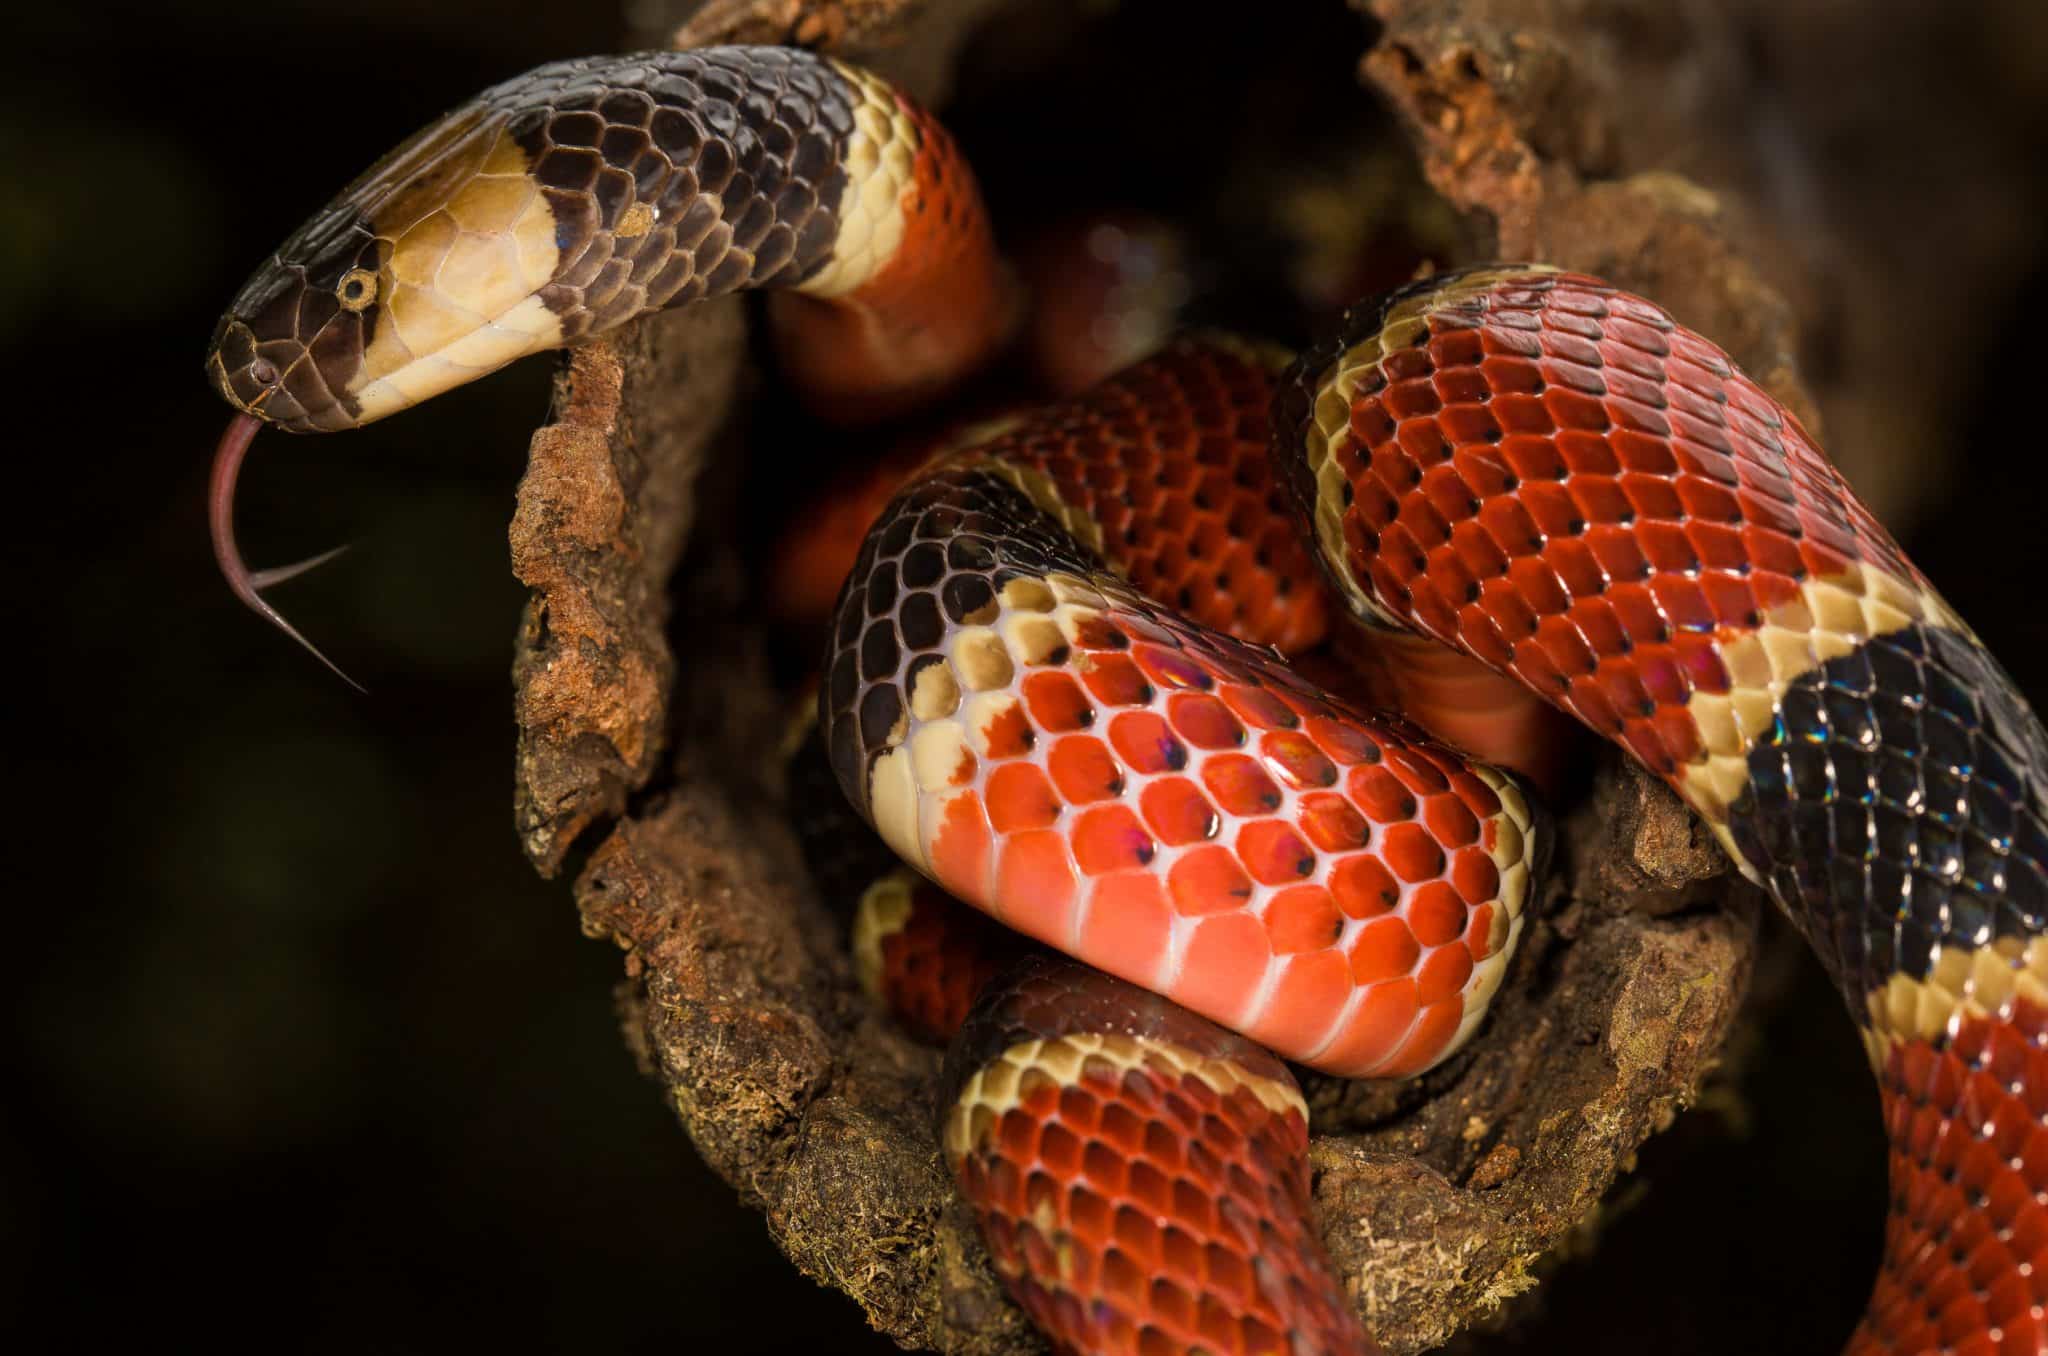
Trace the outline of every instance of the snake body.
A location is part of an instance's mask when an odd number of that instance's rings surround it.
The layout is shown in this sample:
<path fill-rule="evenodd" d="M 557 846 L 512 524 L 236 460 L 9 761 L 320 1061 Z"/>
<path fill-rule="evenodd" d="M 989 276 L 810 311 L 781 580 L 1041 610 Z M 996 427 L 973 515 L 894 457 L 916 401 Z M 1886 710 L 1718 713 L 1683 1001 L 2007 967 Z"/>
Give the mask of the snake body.
<path fill-rule="evenodd" d="M 1149 992 L 1059 957 L 1027 962 L 985 995 L 956 1038 L 943 1097 L 942 1143 L 1001 1273 L 1042 1330 L 1064 1351 L 1376 1353 L 1326 1256 L 1309 1214 L 1308 1112 L 1285 1065 L 1256 1044 Z"/>
<path fill-rule="evenodd" d="M 2003 671 L 1909 562 L 1791 415 L 1716 348 L 1651 304 L 1591 278 L 1520 268 L 1468 272 L 1405 289 L 1349 315 L 1338 335 L 1297 360 L 1276 410 L 1278 454 L 1335 583 L 1363 618 L 1417 630 L 1505 671 L 1627 749 L 1682 796 L 1805 934 L 1850 1005 L 1880 1080 L 1893 1152 L 1885 1266 L 1851 1351 L 2032 1351 L 2047 1348 L 2048 1086 L 2041 1083 L 2048 985 L 2048 736 Z"/>
<path fill-rule="evenodd" d="M 1512 950 L 1548 832 L 1511 776 L 1467 760 L 1398 719 L 1349 707 L 1308 684 L 1272 655 L 1154 602 L 1130 581 L 1160 571 L 1146 532 L 1113 530 L 1086 507 L 1139 472 L 1162 440 L 1185 446 L 1186 503 L 1219 527 L 1208 547 L 1192 524 L 1172 525 L 1190 555 L 1222 559 L 1237 597 L 1211 602 L 1251 637 L 1292 636 L 1293 617 L 1255 553 L 1220 529 L 1235 509 L 1259 530 L 1278 500 L 1261 456 L 1245 461 L 1226 436 L 1199 436 L 1205 426 L 1238 431 L 1233 415 L 1269 403 L 1270 383 L 1259 353 L 1184 343 L 987 444 L 945 460 L 913 482 L 878 519 L 841 597 L 820 706 L 822 731 L 843 790 L 899 855 L 954 894 L 1020 931 L 1248 1035 L 1287 1057 L 1350 1077 L 1421 1072 L 1457 1047 L 1477 1025 Z M 1282 536 L 1267 559 L 1285 567 L 1295 542 Z M 1047 445 L 1087 450 L 1086 457 L 1045 458 Z"/>
<path fill-rule="evenodd" d="M 1809 938 L 1850 1006 L 1878 1074 L 1893 1154 L 1885 1266 L 1851 1351 L 2048 1352 L 2048 737 L 2008 679 L 1777 402 L 1659 308 L 1592 278 L 1514 264 L 1433 277 L 1361 307 L 1293 364 L 1242 340 L 1185 339 L 1092 390 L 957 446 L 917 472 L 874 521 L 836 607 L 819 708 L 833 772 L 848 798 L 911 867 L 1004 922 L 1087 963 L 1042 958 L 982 995 L 949 1057 L 941 1139 L 1005 1279 L 1060 1347 L 1083 1351 L 1371 1350 L 1308 1215 L 1305 1104 L 1277 1055 L 1345 1075 L 1408 1075 L 1439 1061 L 1479 1029 L 1543 870 L 1547 820 L 1517 777 L 1313 685 L 1286 663 L 1338 614 L 1435 639 L 1567 710 L 1666 779 Z M 233 482 L 258 420 L 301 432 L 361 425 L 534 351 L 590 338 L 651 310 L 746 288 L 777 289 L 770 315 L 790 378 L 833 418 L 903 410 L 988 362 L 1011 332 L 1011 294 L 968 170 L 936 122 L 872 74 L 798 51 L 735 48 L 560 62 L 487 91 L 394 151 L 280 248 L 222 318 L 207 366 L 238 414 L 215 465 L 215 545 L 236 591 L 278 623 L 231 539 Z M 955 981 L 928 1008 L 935 1028 L 957 1021 L 968 984 Z"/>

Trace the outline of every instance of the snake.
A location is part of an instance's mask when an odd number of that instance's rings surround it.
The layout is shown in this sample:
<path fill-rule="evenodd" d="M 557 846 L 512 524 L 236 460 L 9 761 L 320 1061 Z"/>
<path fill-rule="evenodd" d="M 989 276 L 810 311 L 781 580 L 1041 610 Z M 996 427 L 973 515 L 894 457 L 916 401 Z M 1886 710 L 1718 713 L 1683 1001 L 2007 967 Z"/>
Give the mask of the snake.
<path fill-rule="evenodd" d="M 1868 1051 L 1891 1149 L 1884 1261 L 1850 1352 L 2048 1352 L 2048 735 L 2004 671 L 1861 502 L 1794 416 L 1714 345 L 1646 298 L 1545 264 L 1501 263 L 1438 273 L 1352 307 L 1333 333 L 1296 355 L 1231 335 L 1186 335 L 1099 385 L 941 449 L 880 505 L 832 607 L 816 716 L 834 780 L 905 866 L 894 897 L 948 893 L 1045 948 L 1016 970 L 955 981 L 928 1008 L 934 1030 L 955 1029 L 935 1133 L 1002 1278 L 1058 1349 L 1085 1352 L 1377 1350 L 1320 1241 L 1309 1192 L 1308 1109 L 1289 1063 L 1351 1077 L 1403 1077 L 1436 1065 L 1480 1032 L 1544 877 L 1551 819 L 1510 755 L 1325 689 L 1291 658 L 1326 629 L 1361 626 L 1458 663 L 1576 718 L 1661 777 L 1806 938 L 1841 993 Z M 249 570 L 233 538 L 233 490 L 256 431 L 359 428 L 533 353 L 591 340 L 651 312 L 758 289 L 784 379 L 827 421 L 899 416 L 1002 358 L 1021 304 L 964 158 L 938 121 L 878 74 L 800 49 L 734 47 L 579 59 L 544 66 L 475 96 L 380 159 L 262 263 L 219 321 L 205 367 L 234 412 L 215 457 L 210 506 L 216 557 L 237 596 L 304 643 L 262 595 L 302 566 Z"/>

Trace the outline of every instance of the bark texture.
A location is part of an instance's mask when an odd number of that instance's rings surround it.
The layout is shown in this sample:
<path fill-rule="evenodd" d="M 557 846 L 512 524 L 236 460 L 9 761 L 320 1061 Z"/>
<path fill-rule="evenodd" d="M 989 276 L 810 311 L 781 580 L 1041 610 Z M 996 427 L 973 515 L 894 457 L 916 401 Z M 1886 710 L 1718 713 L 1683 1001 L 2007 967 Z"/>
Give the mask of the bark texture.
<path fill-rule="evenodd" d="M 908 1041 L 867 1005 L 852 981 L 840 923 L 802 871 L 774 758 L 788 708 L 774 693 L 728 515 L 699 510 L 745 456 L 746 349 L 739 308 L 725 303 L 649 322 L 571 358 L 559 382 L 555 420 L 536 434 L 512 535 L 514 566 L 533 592 L 516 662 L 519 829 L 537 869 L 551 875 L 585 851 L 575 888 L 586 931 L 623 951 L 622 1025 L 702 1155 L 755 1207 L 802 1271 L 855 1297 L 876 1327 L 906 1345 L 974 1354 L 1037 1350 L 1039 1343 L 1002 1292 L 941 1164 L 930 1118 L 940 1056 Z M 1692 1098 L 1726 1036 L 1753 960 L 1758 900 L 1669 792 L 1607 753 L 1561 833 L 1561 862 L 1490 1023 L 1464 1054 L 1413 1084 L 1369 1085 L 1306 1077 L 1316 1125 L 1317 1199 L 1328 1244 L 1373 1332 L 1400 1353 L 1437 1346 L 1531 1284 L 1533 1267 L 1596 1209 L 1642 1143 Z M 1732 239 L 1717 198 L 1675 175 L 1628 163 L 1615 45 L 1583 41 L 1598 7 L 1379 0 L 1381 34 L 1360 69 L 1400 117 L 1434 189 L 1476 220 L 1490 252 L 1584 268 L 1656 297 L 1729 350 L 1804 418 L 1813 412 L 1795 367 L 1793 314 Z M 684 19 L 651 5 L 648 32 L 691 41 L 801 41 L 879 65 L 928 97 L 942 92 L 959 43 L 987 4 L 717 0 Z M 1362 94 L 1360 117 L 1383 117 Z"/>

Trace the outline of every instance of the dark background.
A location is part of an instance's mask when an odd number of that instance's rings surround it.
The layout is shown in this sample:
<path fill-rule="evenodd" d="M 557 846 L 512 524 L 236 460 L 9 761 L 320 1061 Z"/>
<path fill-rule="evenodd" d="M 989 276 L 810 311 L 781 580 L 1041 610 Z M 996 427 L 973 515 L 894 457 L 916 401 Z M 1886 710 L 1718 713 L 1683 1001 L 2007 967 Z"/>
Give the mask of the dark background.
<path fill-rule="evenodd" d="M 472 0 L 362 0 L 346 6 L 199 4 L 40 9 L 8 43 L 0 95 L 0 337 L 7 405 L 8 758 L 12 938 L 0 1064 L 0 1325 L 112 1339 L 145 1322 L 156 1340 L 323 1350 L 882 1348 L 850 1302 L 795 1276 L 726 1186 L 710 1176 L 621 1045 L 611 1007 L 616 953 L 580 937 L 566 887 L 535 878 L 510 828 L 509 642 L 522 598 L 506 570 L 504 534 L 526 434 L 546 409 L 548 365 L 538 360 L 354 436 L 259 441 L 240 503 L 244 550 L 260 566 L 353 540 L 352 556 L 277 596 L 301 627 L 372 689 L 359 699 L 241 610 L 215 576 L 202 521 L 206 460 L 226 415 L 198 368 L 215 315 L 254 262 L 376 153 L 470 91 L 543 60 L 619 44 L 608 2 L 520 11 Z M 2048 635 L 2036 576 L 2044 493 L 2036 321 L 2043 308 L 2043 29 L 2019 0 L 1955 29 L 1929 7 L 1816 5 L 1794 21 L 1739 3 L 1713 24 L 1717 60 L 1770 110 L 1759 134 L 1717 138 L 1688 168 L 1750 194 L 1796 248 L 1773 263 L 1849 275 L 1857 296 L 1900 298 L 1889 337 L 1855 308 L 1810 316 L 1810 370 L 1842 427 L 1885 427 L 1883 399 L 1856 384 L 1861 352 L 1925 342 L 1937 306 L 1966 358 L 1944 365 L 1896 504 L 1910 549 L 2038 702 L 2048 697 Z M 1589 1349 L 1830 1351 L 1860 1307 L 1875 1258 L 1883 1195 L 1875 1104 L 1845 1020 L 1811 965 L 1779 944 L 1729 1079 L 1646 1154 L 1593 1259 L 1563 1272 L 1532 1346 L 1569 1339 Z M 1347 81 L 1356 39 L 1325 51 L 1326 77 Z M 1185 39 L 1211 61 L 1229 59 L 1229 34 Z"/>

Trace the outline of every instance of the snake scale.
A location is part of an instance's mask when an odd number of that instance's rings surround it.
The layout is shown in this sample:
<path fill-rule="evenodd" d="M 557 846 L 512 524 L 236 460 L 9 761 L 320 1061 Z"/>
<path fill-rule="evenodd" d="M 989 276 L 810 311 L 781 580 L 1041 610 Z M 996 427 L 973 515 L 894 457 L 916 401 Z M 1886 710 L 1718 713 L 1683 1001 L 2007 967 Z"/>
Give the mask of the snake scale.
<path fill-rule="evenodd" d="M 1407 722 L 1322 691 L 1285 661 L 1336 618 L 1427 637 L 1517 681 L 1623 747 L 1675 790 L 1808 938 L 1853 1012 L 1880 1084 L 1892 1160 L 1885 1262 L 1851 1352 L 2048 1352 L 2048 738 L 2022 697 L 1780 404 L 1661 308 L 1597 280 L 1533 265 L 1495 265 L 1434 276 L 1353 308 L 1336 333 L 1296 358 L 1226 336 L 1185 337 L 1087 393 L 1022 416 L 925 464 L 879 512 L 835 607 L 818 711 L 834 774 L 851 803 L 921 876 L 1073 959 L 1042 955 L 987 986 L 956 977 L 926 1013 L 935 1031 L 956 1025 L 939 1135 L 1001 1273 L 1057 1347 L 1085 1351 L 1373 1351 L 1308 1210 L 1307 1109 L 1283 1058 L 1347 1076 L 1400 1076 L 1431 1067 L 1481 1028 L 1543 871 L 1549 821 L 1525 784 Z M 826 418 L 870 419 L 913 409 L 1000 353 L 1019 307 L 967 166 L 937 122 L 874 74 L 799 50 L 729 48 L 562 61 L 487 90 L 391 152 L 288 240 L 231 302 L 206 359 L 212 382 L 237 410 L 214 463 L 216 555 L 240 597 L 289 631 L 261 590 L 298 569 L 248 571 L 232 535 L 233 486 L 256 429 L 344 430 L 396 412 L 528 354 L 596 337 L 655 309 L 760 288 L 786 376 Z"/>

